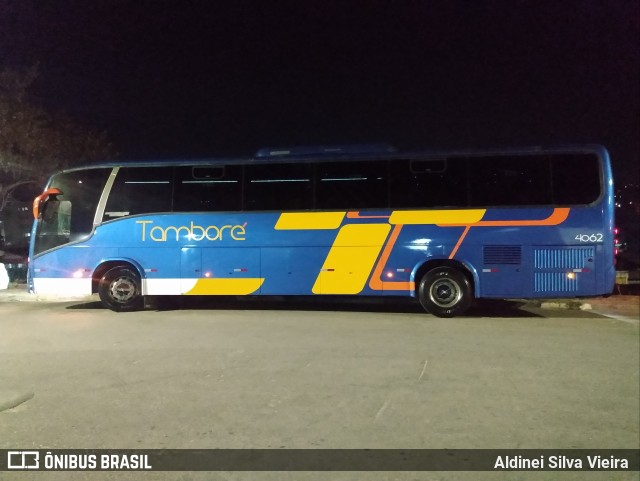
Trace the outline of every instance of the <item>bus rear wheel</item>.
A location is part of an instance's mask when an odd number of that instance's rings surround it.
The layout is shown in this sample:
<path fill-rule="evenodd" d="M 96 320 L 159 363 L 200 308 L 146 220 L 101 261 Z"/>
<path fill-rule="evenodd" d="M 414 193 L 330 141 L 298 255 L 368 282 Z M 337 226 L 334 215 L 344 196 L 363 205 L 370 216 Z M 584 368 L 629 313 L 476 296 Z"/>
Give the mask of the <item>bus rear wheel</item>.
<path fill-rule="evenodd" d="M 99 282 L 98 293 L 103 304 L 110 309 L 117 312 L 130 311 L 141 309 L 143 306 L 143 299 L 141 295 L 141 283 L 140 276 L 132 268 L 120 266 L 113 268 L 106 272 Z"/>
<path fill-rule="evenodd" d="M 432 269 L 425 274 L 420 283 L 418 291 L 418 295 L 420 303 L 424 309 L 438 317 L 449 318 L 463 314 L 471 304 L 473 297 L 470 280 L 456 268 L 443 266 Z"/>

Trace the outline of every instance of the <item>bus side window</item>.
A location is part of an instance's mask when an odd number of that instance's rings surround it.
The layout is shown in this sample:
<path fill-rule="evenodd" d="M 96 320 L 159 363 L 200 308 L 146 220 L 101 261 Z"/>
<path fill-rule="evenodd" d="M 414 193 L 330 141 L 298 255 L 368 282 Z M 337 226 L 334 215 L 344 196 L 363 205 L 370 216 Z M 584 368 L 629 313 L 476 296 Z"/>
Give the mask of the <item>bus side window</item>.
<path fill-rule="evenodd" d="M 104 217 L 105 221 L 130 215 L 158 212 L 170 212 L 172 195 L 172 167 L 124 167 L 119 170 L 112 188 L 106 205 Z"/>
<path fill-rule="evenodd" d="M 237 165 L 217 165 L 213 166 L 194 166 L 176 167 L 174 193 L 173 210 L 177 212 L 220 211 L 236 211 L 241 209 L 241 191 L 242 167 Z"/>
<path fill-rule="evenodd" d="M 316 209 L 362 209 L 366 208 L 377 209 L 388 207 L 388 161 L 363 162 L 353 161 L 351 162 L 326 162 L 317 164 L 316 193 Z"/>
<path fill-rule="evenodd" d="M 552 165 L 553 199 L 554 203 L 563 205 L 588 204 L 597 200 L 601 191 L 600 169 L 598 157 L 593 154 L 565 154 L 553 158 Z"/>
<path fill-rule="evenodd" d="M 390 200 L 392 208 L 419 208 L 442 207 L 464 207 L 468 206 L 467 183 L 467 173 L 466 158 L 451 158 L 449 159 L 425 160 L 420 159 L 410 160 L 399 159 L 390 161 Z"/>
<path fill-rule="evenodd" d="M 469 170 L 471 202 L 473 207 L 498 206 L 550 205 L 552 202 L 550 188 L 550 164 L 548 155 L 501 155 L 503 156 L 469 158 Z"/>
<path fill-rule="evenodd" d="M 263 164 L 249 165 L 245 166 L 244 210 L 250 211 L 271 210 L 281 211 L 286 210 L 305 210 L 313 208 L 313 165 L 303 163 L 301 164 Z"/>

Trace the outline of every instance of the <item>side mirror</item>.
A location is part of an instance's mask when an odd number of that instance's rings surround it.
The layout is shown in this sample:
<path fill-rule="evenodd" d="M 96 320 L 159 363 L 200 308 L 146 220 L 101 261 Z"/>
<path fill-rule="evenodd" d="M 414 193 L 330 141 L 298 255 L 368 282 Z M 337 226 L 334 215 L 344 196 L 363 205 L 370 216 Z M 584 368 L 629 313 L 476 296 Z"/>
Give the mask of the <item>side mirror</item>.
<path fill-rule="evenodd" d="M 64 193 L 59 189 L 55 188 L 51 188 L 46 190 L 41 194 L 34 199 L 33 204 L 33 211 L 34 219 L 38 220 L 41 216 L 44 204 L 51 198 L 55 199 L 57 195 L 61 195 Z"/>

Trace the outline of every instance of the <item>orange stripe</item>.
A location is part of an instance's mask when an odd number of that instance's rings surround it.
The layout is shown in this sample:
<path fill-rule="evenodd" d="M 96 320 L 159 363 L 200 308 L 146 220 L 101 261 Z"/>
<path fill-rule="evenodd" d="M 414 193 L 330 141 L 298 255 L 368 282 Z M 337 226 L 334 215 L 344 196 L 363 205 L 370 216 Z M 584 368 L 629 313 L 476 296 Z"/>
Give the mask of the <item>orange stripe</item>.
<path fill-rule="evenodd" d="M 569 208 L 555 208 L 552 214 L 548 218 L 540 220 L 508 221 L 480 221 L 473 224 L 467 225 L 461 236 L 449 256 L 449 259 L 453 259 L 464 239 L 469 231 L 471 226 L 490 226 L 494 227 L 511 226 L 551 226 L 560 224 L 566 220 L 569 214 L 570 210 Z"/>
<path fill-rule="evenodd" d="M 570 212 L 570 208 L 555 208 L 552 214 L 548 218 L 539 220 L 506 220 L 484 221 L 480 221 L 470 224 L 459 224 L 455 225 L 449 224 L 446 225 L 438 224 L 439 227 L 461 227 L 469 225 L 474 226 L 489 226 L 493 227 L 514 226 L 552 226 L 561 224 L 567 219 Z"/>
<path fill-rule="evenodd" d="M 540 220 L 510 221 L 481 221 L 473 225 L 482 226 L 551 226 L 558 225 L 564 222 L 568 217 L 570 210 L 569 208 L 555 208 L 552 214 L 548 218 Z"/>
<path fill-rule="evenodd" d="M 472 226 L 468 225 L 463 232 L 460 237 L 454 248 L 449 256 L 449 259 L 453 259 L 464 239 Z"/>
<path fill-rule="evenodd" d="M 353 211 L 347 213 L 346 217 L 350 219 L 387 219 L 391 216 L 388 215 L 384 216 L 385 215 L 373 216 L 366 216 L 368 215 L 362 216 L 360 215 L 359 211 Z"/>
<path fill-rule="evenodd" d="M 471 227 L 482 226 L 491 226 L 495 227 L 508 226 L 552 226 L 561 224 L 567 219 L 570 212 L 570 208 L 555 208 L 550 216 L 545 219 L 537 220 L 509 221 L 480 221 L 472 224 L 446 225 L 446 227 L 466 227 L 456 244 L 449 257 L 450 260 L 454 257 L 469 231 Z M 374 290 L 413 290 L 413 283 L 409 281 L 405 282 L 386 282 L 381 280 L 381 276 L 384 268 L 402 228 L 402 224 L 396 224 L 377 264 L 369 283 L 369 287 Z M 358 214 L 356 211 L 355 216 L 350 216 L 351 212 L 346 215 L 350 218 L 358 218 Z M 438 224 L 440 228 L 445 226 Z"/>
<path fill-rule="evenodd" d="M 382 273 L 388 259 L 402 228 L 402 225 L 396 224 L 384 248 L 380 258 L 374 270 L 368 286 L 374 290 L 413 290 L 413 283 L 409 281 L 386 282 L 381 280 Z"/>

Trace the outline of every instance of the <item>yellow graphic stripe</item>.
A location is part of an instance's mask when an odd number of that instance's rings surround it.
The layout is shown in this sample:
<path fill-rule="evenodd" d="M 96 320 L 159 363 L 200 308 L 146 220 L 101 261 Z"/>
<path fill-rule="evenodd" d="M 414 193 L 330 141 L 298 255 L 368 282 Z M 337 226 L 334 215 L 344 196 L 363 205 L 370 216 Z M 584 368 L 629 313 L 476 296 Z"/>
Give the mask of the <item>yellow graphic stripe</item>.
<path fill-rule="evenodd" d="M 347 225 L 341 228 L 316 280 L 312 290 L 316 294 L 356 294 L 362 291 L 391 228 L 389 224 L 357 224 Z"/>
<path fill-rule="evenodd" d="M 467 210 L 435 210 L 413 211 L 393 211 L 388 222 L 391 224 L 409 225 L 426 224 L 451 225 L 463 225 L 474 224 L 482 219 L 487 209 L 469 209 Z"/>
<path fill-rule="evenodd" d="M 346 212 L 308 212 L 304 213 L 282 213 L 279 218 L 275 226 L 275 230 L 309 230 L 332 229 L 337 229 L 341 224 Z"/>
<path fill-rule="evenodd" d="M 251 294 L 258 290 L 264 281 L 264 278 L 204 278 L 198 280 L 193 288 L 185 293 L 185 295 L 246 295 Z"/>

